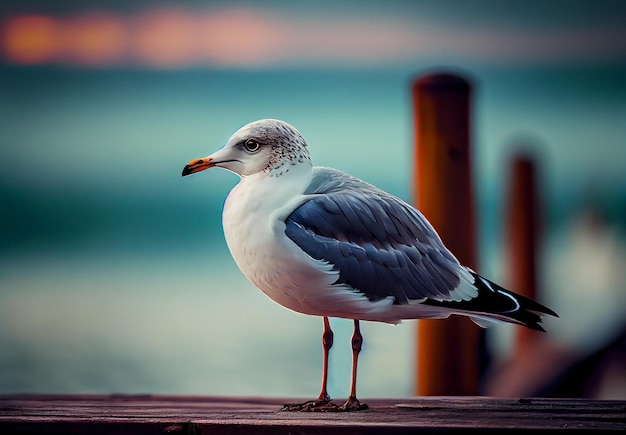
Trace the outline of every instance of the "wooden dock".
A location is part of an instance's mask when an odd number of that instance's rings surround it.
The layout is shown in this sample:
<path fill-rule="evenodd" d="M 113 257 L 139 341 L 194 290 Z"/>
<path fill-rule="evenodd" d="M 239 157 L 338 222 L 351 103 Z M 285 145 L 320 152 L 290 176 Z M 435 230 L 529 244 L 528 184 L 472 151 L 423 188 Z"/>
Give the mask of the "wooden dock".
<path fill-rule="evenodd" d="M 576 399 L 499 399 L 484 397 L 436 397 L 389 399 L 367 399 L 370 410 L 348 413 L 308 413 L 279 411 L 281 406 L 295 400 L 268 398 L 150 396 L 124 396 L 0 395 L 0 434 L 31 434 L 35 433 L 64 434 L 90 433 L 99 434 L 213 434 L 372 434 L 441 433 L 477 431 L 508 431 L 522 433 L 539 430 L 552 431 L 574 430 L 587 432 L 626 431 L 626 401 L 604 401 Z"/>

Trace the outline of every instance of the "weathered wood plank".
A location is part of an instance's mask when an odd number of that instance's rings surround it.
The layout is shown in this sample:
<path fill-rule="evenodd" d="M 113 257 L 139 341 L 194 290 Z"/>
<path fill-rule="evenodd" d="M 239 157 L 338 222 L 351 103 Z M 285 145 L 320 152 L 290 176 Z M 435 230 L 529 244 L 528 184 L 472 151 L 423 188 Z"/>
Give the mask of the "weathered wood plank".
<path fill-rule="evenodd" d="M 418 430 L 425 433 L 442 433 L 464 431 L 514 431 L 518 433 L 534 430 L 622 431 L 626 430 L 626 401 L 596 401 L 577 399 L 527 399 L 515 400 L 480 397 L 437 397 L 402 399 L 369 399 L 370 410 L 351 413 L 303 413 L 278 411 L 282 404 L 293 400 L 269 398 L 192 397 L 154 396 L 76 396 L 10 395 L 0 397 L 0 433 L 94 433 L 173 434 L 196 433 L 227 434 L 254 433 L 340 433 L 344 434 L 371 433 L 412 433 Z"/>

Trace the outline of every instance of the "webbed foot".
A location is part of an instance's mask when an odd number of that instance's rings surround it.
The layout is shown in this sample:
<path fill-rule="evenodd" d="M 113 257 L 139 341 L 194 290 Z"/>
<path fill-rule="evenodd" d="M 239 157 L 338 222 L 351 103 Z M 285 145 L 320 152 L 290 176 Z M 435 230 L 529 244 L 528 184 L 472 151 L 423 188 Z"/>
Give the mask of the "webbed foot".
<path fill-rule="evenodd" d="M 340 406 L 340 411 L 347 412 L 366 410 L 369 409 L 368 405 L 366 404 L 361 404 L 358 399 L 354 398 L 355 397 L 350 397 L 344 404 Z"/>

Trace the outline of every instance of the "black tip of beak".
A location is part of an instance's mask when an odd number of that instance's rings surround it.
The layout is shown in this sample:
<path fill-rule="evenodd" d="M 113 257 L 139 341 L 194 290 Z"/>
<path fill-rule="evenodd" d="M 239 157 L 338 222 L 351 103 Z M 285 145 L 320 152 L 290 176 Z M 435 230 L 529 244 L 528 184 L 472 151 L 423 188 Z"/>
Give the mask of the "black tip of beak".
<path fill-rule="evenodd" d="M 193 173 L 192 167 L 189 165 L 187 165 L 183 168 L 182 173 L 182 177 L 189 175 L 192 173 Z"/>

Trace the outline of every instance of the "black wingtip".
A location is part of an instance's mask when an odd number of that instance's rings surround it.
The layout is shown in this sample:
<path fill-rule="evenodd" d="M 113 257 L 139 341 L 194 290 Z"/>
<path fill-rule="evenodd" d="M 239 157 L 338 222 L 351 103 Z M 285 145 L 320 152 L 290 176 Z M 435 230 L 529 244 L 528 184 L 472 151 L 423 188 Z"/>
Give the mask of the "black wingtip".
<path fill-rule="evenodd" d="M 503 291 L 513 296 L 517 299 L 520 304 L 522 308 L 535 313 L 540 316 L 547 315 L 559 318 L 558 314 L 549 308 L 529 298 L 505 289 L 500 289 Z"/>
<path fill-rule="evenodd" d="M 546 332 L 546 331 L 541 325 L 541 317 L 537 315 L 537 319 L 533 321 L 528 321 L 525 323 L 518 323 L 521 325 L 533 330 L 541 332 Z"/>
<path fill-rule="evenodd" d="M 500 314 L 531 329 L 539 331 L 546 332 L 544 328 L 540 325 L 543 316 L 547 315 L 559 318 L 556 312 L 534 300 L 506 289 L 474 273 L 475 284 L 479 290 L 479 298 L 481 294 L 497 296 L 500 295 L 502 299 L 514 299 L 519 306 L 515 309 L 507 312 L 503 310 Z M 496 298 L 491 297 L 495 301 Z"/>
<path fill-rule="evenodd" d="M 461 301 L 442 301 L 428 300 L 424 303 L 428 305 L 440 306 L 468 313 L 479 313 L 492 318 L 517 324 L 533 330 L 545 332 L 544 328 L 540 325 L 543 316 L 547 315 L 559 317 L 554 311 L 531 299 L 508 290 L 472 272 L 475 281 L 475 285 L 478 290 L 478 295 L 473 299 Z"/>

